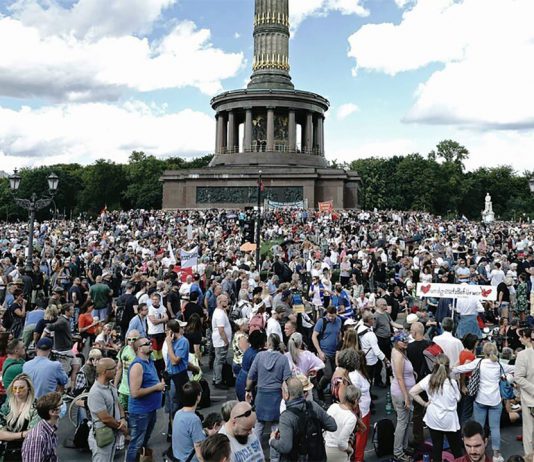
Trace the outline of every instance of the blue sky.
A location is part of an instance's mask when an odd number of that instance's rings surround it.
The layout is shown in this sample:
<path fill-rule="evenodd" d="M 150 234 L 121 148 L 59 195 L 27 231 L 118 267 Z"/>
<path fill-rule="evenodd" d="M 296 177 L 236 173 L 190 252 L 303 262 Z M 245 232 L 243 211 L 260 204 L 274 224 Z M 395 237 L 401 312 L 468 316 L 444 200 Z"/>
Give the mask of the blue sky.
<path fill-rule="evenodd" d="M 177 155 L 190 156 L 212 153 L 215 129 L 209 99 L 220 91 L 245 87 L 251 72 L 253 0 L 3 0 L 0 4 L 0 160 L 5 171 L 16 167 L 64 162 L 89 163 L 101 157 L 124 162 L 133 148 L 159 156 Z M 290 44 L 291 74 L 296 88 L 317 92 L 332 102 L 325 127 L 327 158 L 347 161 L 370 156 L 387 156 L 417 152 L 425 155 L 442 139 L 451 138 L 465 145 L 471 152 L 468 168 L 509 164 L 519 171 L 534 169 L 534 62 L 534 30 L 531 26 L 534 2 L 528 0 L 289 0 L 293 31 Z"/>

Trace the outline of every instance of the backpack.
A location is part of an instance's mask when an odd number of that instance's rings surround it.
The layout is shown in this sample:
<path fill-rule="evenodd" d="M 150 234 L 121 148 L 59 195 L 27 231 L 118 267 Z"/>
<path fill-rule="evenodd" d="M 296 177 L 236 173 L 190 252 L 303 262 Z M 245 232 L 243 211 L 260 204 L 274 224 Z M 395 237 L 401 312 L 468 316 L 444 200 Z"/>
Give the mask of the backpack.
<path fill-rule="evenodd" d="M 430 345 L 423 350 L 423 354 L 424 360 L 422 364 L 421 370 L 418 376 L 419 380 L 423 378 L 432 372 L 435 362 L 436 364 L 436 359 L 438 355 L 443 353 L 443 349 L 436 343 L 432 342 Z"/>
<path fill-rule="evenodd" d="M 289 459 L 293 461 L 298 461 L 306 460 L 309 462 L 322 462 L 327 460 L 326 455 L 322 424 L 315 413 L 311 402 L 306 401 L 306 411 L 303 411 L 287 407 L 286 411 L 292 413 L 298 417 L 298 430 L 294 433 L 292 449 L 289 455 Z"/>
<path fill-rule="evenodd" d="M 79 424 L 75 430 L 73 441 L 74 447 L 78 449 L 85 450 L 89 450 L 89 446 L 88 441 L 90 429 L 88 423 L 88 419 L 83 419 Z"/>
<path fill-rule="evenodd" d="M 375 452 L 378 457 L 388 456 L 393 454 L 393 448 L 394 436 L 395 428 L 393 422 L 389 419 L 381 419 L 374 424 L 373 431 L 373 435 L 372 439 Z"/>
<path fill-rule="evenodd" d="M 14 320 L 14 314 L 12 309 L 10 308 L 6 308 L 2 317 L 2 325 L 5 329 L 9 329 L 13 326 Z"/>
<path fill-rule="evenodd" d="M 254 331 L 259 330 L 261 330 L 260 331 L 265 329 L 265 321 L 263 315 L 264 314 L 257 314 L 251 317 L 249 324 L 249 335 Z"/>

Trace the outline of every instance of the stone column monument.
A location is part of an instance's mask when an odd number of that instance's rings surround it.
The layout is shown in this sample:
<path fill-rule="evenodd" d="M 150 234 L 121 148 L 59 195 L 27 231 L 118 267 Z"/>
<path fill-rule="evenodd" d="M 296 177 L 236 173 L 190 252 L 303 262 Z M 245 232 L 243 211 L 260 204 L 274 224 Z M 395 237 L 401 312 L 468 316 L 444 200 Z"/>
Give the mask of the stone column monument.
<path fill-rule="evenodd" d="M 289 0 L 255 0 L 254 23 L 254 47 L 252 74 L 247 89 L 228 91 L 214 97 L 210 102 L 215 114 L 215 146 L 214 157 L 208 169 L 188 171 L 166 171 L 163 175 L 163 208 L 189 208 L 250 206 L 256 204 L 258 171 L 261 171 L 265 189 L 262 198 L 279 202 L 307 201 L 310 207 L 317 207 L 317 202 L 332 200 L 335 208 L 358 208 L 358 190 L 361 180 L 356 172 L 328 168 L 325 152 L 325 114 L 329 107 L 329 101 L 318 94 L 295 89 L 290 76 L 289 39 Z"/>

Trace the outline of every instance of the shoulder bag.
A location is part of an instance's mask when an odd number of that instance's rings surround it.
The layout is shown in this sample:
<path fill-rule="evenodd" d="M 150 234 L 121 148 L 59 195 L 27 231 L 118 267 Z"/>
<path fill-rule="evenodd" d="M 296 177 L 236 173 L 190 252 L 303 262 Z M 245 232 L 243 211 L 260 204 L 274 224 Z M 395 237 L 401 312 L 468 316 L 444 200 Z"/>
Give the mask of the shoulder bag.
<path fill-rule="evenodd" d="M 482 359 L 481 359 L 476 367 L 473 371 L 471 377 L 470 375 L 469 381 L 467 385 L 467 395 L 472 397 L 476 397 L 478 393 L 480 384 L 480 370 Z"/>
<path fill-rule="evenodd" d="M 500 362 L 499 363 L 501 374 L 499 384 L 500 394 L 502 399 L 507 400 L 514 399 L 515 396 L 513 387 L 508 380 L 505 372 Z"/>

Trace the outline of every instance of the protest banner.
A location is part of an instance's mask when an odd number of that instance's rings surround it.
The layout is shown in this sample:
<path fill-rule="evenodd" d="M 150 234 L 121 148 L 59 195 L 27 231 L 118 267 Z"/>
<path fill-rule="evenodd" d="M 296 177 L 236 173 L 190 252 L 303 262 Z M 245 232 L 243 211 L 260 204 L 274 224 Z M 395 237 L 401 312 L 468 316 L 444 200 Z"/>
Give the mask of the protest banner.
<path fill-rule="evenodd" d="M 418 283 L 416 293 L 418 297 L 447 298 L 455 299 L 460 298 L 475 297 L 481 300 L 491 301 L 495 301 L 497 297 L 497 289 L 495 286 L 485 285 L 452 284 L 430 283 Z"/>
<path fill-rule="evenodd" d="M 333 202 L 331 199 L 330 201 L 320 202 L 318 202 L 318 208 L 320 212 L 329 212 L 333 211 Z"/>
<path fill-rule="evenodd" d="M 187 268 L 197 266 L 198 260 L 198 246 L 196 246 L 191 250 L 187 251 L 182 248 L 181 250 L 180 248 L 180 255 L 181 267 L 183 268 Z"/>

